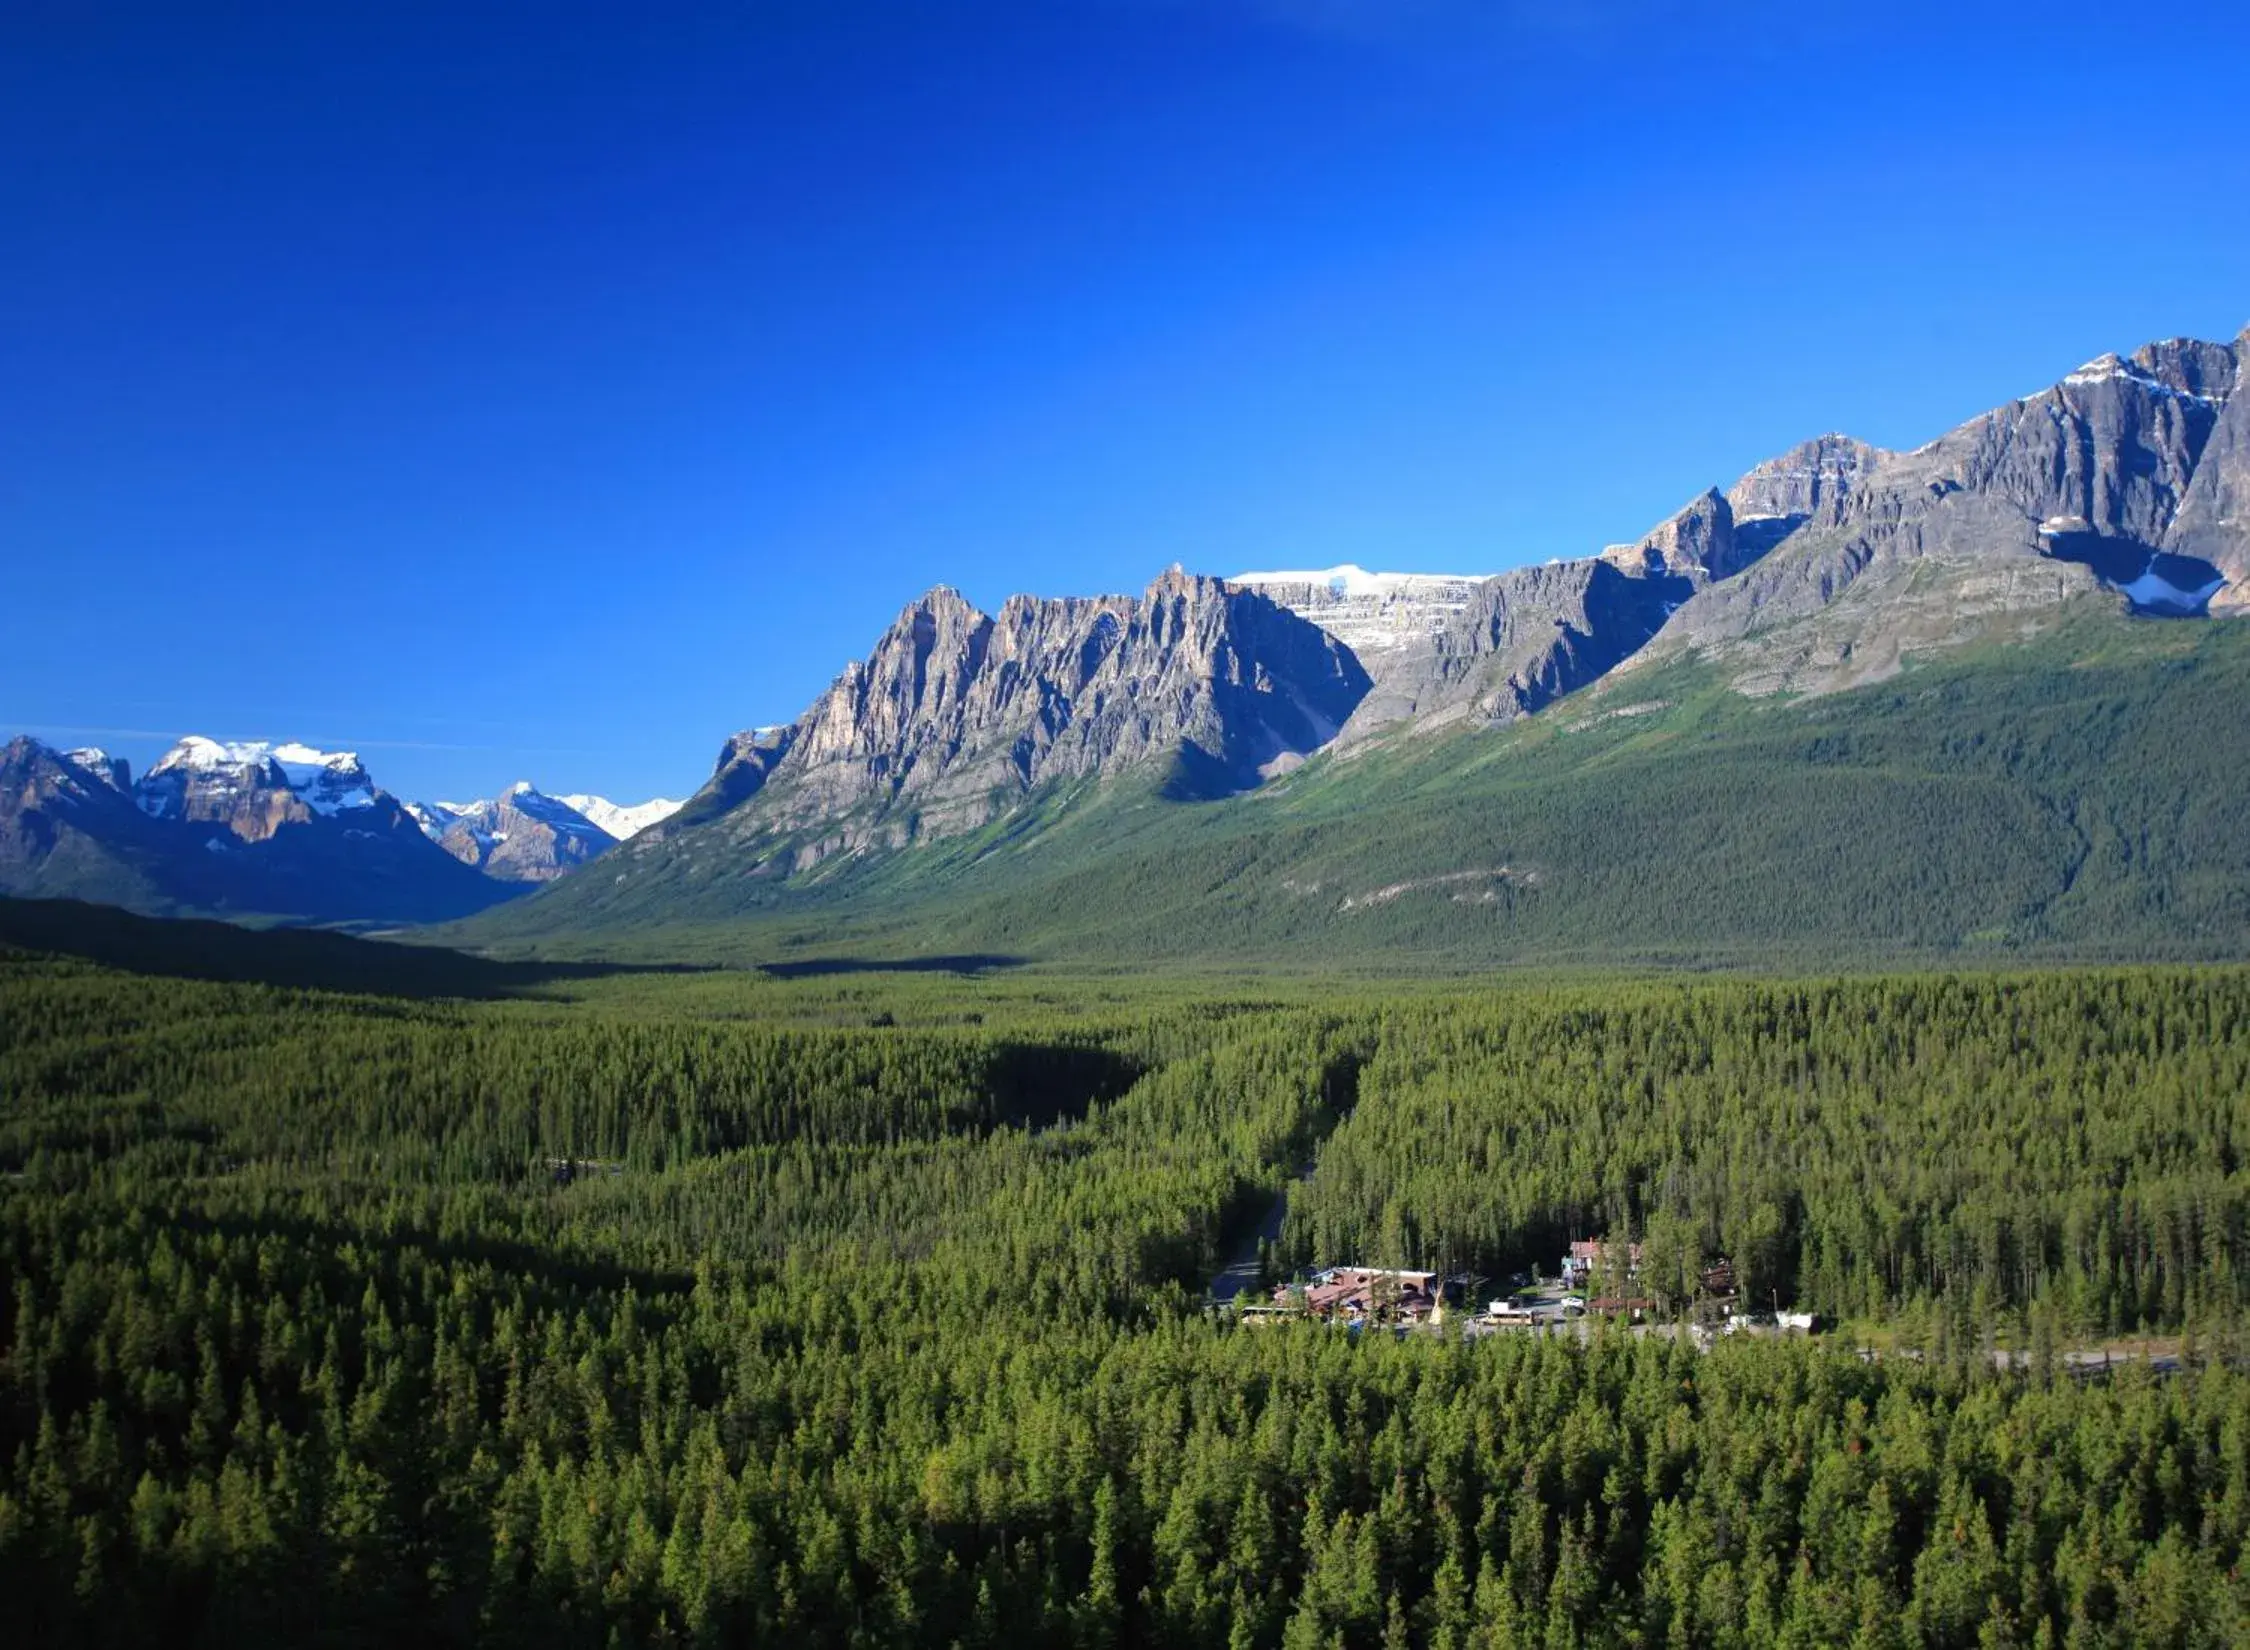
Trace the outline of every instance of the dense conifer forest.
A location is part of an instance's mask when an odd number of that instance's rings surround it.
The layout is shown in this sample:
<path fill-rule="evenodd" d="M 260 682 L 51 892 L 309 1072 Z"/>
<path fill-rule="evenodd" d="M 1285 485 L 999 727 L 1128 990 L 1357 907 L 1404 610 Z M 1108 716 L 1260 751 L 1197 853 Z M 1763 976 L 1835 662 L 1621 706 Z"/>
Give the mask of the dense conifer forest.
<path fill-rule="evenodd" d="M 242 957 L 203 972 L 172 956 L 139 973 L 116 945 L 102 961 L 0 951 L 0 1576 L 16 1643 L 1235 1645 L 2237 1644 L 2250 1635 L 2250 1383 L 2242 1325 L 2250 1284 L 2250 972 L 2224 968 L 1834 979 L 1343 986 L 1272 980 L 1148 983 L 1035 973 L 501 973 L 350 966 L 356 993 L 270 984 Z M 1286 1189 L 1275 1271 L 1355 1259 L 1506 1278 L 1584 1235 L 1640 1238 L 1664 1322 L 1564 1339 L 1252 1326 L 1207 1305 L 1205 1282 Z M 1834 1323 L 1813 1339 L 1686 1338 L 1699 1266 L 1724 1254 L 1751 1291 Z M 2165 1336 L 2177 1368 L 2074 1366 L 2068 1353 L 2124 1335 Z"/>

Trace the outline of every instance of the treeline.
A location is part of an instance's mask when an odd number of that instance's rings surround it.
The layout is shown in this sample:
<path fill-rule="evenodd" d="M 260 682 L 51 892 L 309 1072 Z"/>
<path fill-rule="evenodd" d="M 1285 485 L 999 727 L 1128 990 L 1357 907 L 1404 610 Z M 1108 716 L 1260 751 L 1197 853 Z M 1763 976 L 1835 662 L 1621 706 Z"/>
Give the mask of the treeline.
<path fill-rule="evenodd" d="M 1573 1225 L 1711 1224 L 1806 1297 L 1828 1285 L 1849 1180 L 1891 1149 L 1920 1164 L 1864 1183 L 1934 1232 L 1979 1229 L 1961 1201 L 2005 1196 L 2029 1218 L 2206 1174 L 2229 1186 L 2250 987 L 2237 973 L 1535 990 L 1257 1009 L 1158 998 L 1015 1004 L 1004 1031 L 964 1024 L 813 1027 L 724 1019 L 724 982 L 636 983 L 628 1006 L 424 1002 L 149 979 L 0 957 L 0 1587 L 24 1642 L 1105 1645 L 2228 1644 L 2250 1633 L 2250 1385 L 2225 1299 L 2236 1263 L 2207 1245 L 2177 1295 L 2200 1334 L 2181 1377 L 2077 1381 L 2049 1360 L 2003 1376 L 1958 1336 L 1927 1359 L 1862 1361 L 1849 1346 L 1685 1345 L 1613 1335 L 1586 1347 L 1243 1328 L 1200 1307 L 1201 1282 L 1285 1185 L 1297 1242 L 1506 1258 Z"/>
<path fill-rule="evenodd" d="M 0 1158 L 19 1168 L 41 1153 L 101 1152 L 145 1139 L 147 1099 L 161 1095 L 162 1133 L 222 1142 L 234 1158 L 310 1160 L 335 1148 L 391 1150 L 412 1141 L 457 1174 L 476 1164 L 581 1156 L 661 1169 L 739 1147 L 787 1142 L 867 1146 L 1058 1121 L 1122 1094 L 1140 1070 L 1136 1058 L 1064 1028 L 1037 1042 L 970 1032 L 849 1032 L 674 1020 L 657 1021 L 322 998 L 250 986 L 207 988 L 78 974 L 54 980 L 17 972 L 0 995 L 0 1077 L 15 1103 L 0 1130 Z M 180 1007 L 150 1019 L 152 1001 Z"/>
<path fill-rule="evenodd" d="M 1504 1008 L 1435 1001 L 1387 1010 L 1354 1114 L 1327 1143 L 1312 1181 L 1292 1198 L 1286 1239 L 1295 1258 L 1364 1254 L 1379 1260 L 1506 1272 L 1555 1261 L 1570 1238 L 1649 1239 L 1644 1291 L 1684 1301 L 1704 1260 L 1731 1257 L 1751 1297 L 1870 1316 L 1942 1299 L 1989 1332 L 1996 1312 L 2033 1310 L 2059 1334 L 2166 1327 L 2244 1306 L 2250 1252 L 2250 973 L 2232 970 L 2067 972 L 2028 976 L 1604 988 L 1511 997 Z"/>

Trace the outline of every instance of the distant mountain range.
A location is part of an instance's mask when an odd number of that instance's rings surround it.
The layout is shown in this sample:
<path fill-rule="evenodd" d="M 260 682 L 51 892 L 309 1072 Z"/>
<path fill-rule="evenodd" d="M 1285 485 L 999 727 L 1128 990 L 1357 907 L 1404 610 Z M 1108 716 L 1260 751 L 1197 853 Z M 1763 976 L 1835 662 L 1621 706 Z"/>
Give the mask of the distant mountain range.
<path fill-rule="evenodd" d="M 356 754 L 321 751 L 298 743 L 221 742 L 191 734 L 171 747 L 136 782 L 126 761 L 94 747 L 61 751 L 22 737 L 0 750 L 0 891 L 21 895 L 82 898 L 160 913 L 206 912 L 262 919 L 383 924 L 440 921 L 474 912 L 614 846 L 618 838 L 572 808 L 521 785 L 494 802 L 463 805 L 402 803 L 378 787 Z M 585 800 L 620 822 L 677 806 L 663 802 L 627 810 L 590 796 Z"/>
<path fill-rule="evenodd" d="M 580 793 L 563 795 L 555 799 L 576 812 L 616 840 L 622 841 L 669 817 L 683 805 L 681 800 L 657 798 L 638 804 L 619 804 L 597 795 Z"/>
<path fill-rule="evenodd" d="M 497 798 L 472 802 L 409 803 L 406 808 L 430 837 L 456 859 L 502 881 L 527 884 L 548 881 L 596 857 L 629 836 L 677 811 L 681 803 L 665 799 L 624 807 L 597 796 L 546 797 L 527 781 L 519 781 Z"/>
<path fill-rule="evenodd" d="M 793 723 L 736 734 L 695 797 L 658 805 L 598 878 L 574 874 L 629 822 L 595 798 L 548 798 L 524 785 L 491 802 L 404 809 L 455 866 L 541 888 L 458 931 L 491 942 L 615 946 L 654 930 L 776 919 L 789 943 L 1037 943 L 1042 950 L 1254 952 L 1271 944 L 1415 949 L 1482 958 L 1620 945 L 1654 954 L 1804 946 L 2238 950 L 2250 945 L 2250 866 L 2222 825 L 2250 806 L 2250 773 L 2208 737 L 2185 763 L 2176 741 L 2250 688 L 2250 651 L 2229 619 L 2250 609 L 2250 335 L 2227 345 L 2177 339 L 2098 359 L 1909 453 L 1822 435 L 1705 492 L 1630 544 L 1486 577 L 1321 570 L 1204 577 L 1173 567 L 1136 596 L 1012 598 L 988 615 L 942 585 L 919 599 Z M 229 833 L 223 852 L 378 805 L 357 764 L 280 747 L 227 767 L 279 776 L 170 796 L 152 769 L 129 814 Z M 126 788 L 97 754 L 47 754 L 37 784 L 79 788 L 69 805 L 0 801 L 0 819 L 71 817 L 89 842 L 126 816 L 92 800 Z M 92 854 L 48 825 L 16 825 L 8 887 L 48 883 Z M 2101 737 L 2056 726 L 2060 705 L 2077 705 Z"/>

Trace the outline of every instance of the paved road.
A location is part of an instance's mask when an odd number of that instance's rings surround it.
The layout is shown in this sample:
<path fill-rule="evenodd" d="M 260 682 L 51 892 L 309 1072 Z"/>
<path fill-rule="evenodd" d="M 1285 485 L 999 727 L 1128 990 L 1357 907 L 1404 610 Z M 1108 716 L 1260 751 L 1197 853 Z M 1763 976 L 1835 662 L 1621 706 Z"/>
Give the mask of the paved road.
<path fill-rule="evenodd" d="M 1235 1252 L 1213 1276 L 1209 1285 L 1212 1298 L 1221 1302 L 1231 1302 L 1243 1292 L 1254 1289 L 1257 1282 L 1260 1240 L 1277 1240 L 1281 1231 L 1287 1204 L 1287 1193 L 1285 1189 L 1275 1196 L 1256 1227 L 1247 1234 Z"/>

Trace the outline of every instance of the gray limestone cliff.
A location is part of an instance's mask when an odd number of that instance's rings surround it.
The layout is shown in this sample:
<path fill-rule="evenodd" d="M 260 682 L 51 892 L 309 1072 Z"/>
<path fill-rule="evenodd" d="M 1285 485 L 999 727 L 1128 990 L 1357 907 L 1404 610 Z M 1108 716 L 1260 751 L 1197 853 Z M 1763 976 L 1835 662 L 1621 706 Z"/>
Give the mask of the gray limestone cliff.
<path fill-rule="evenodd" d="M 1746 476 L 1735 493 L 1782 523 L 1801 516 L 1737 576 L 1712 582 L 1682 607 L 1647 654 L 1652 661 L 1692 650 L 1725 662 L 1744 691 L 1817 690 L 1884 678 L 1913 653 L 1959 644 L 2009 626 L 2040 625 L 2061 603 L 2106 592 L 2151 616 L 2240 611 L 2250 567 L 2250 415 L 2236 391 L 2250 337 L 2231 345 L 2176 339 L 2094 359 L 2047 390 L 2002 406 L 1909 453 L 1864 448 L 1787 456 Z M 1821 469 L 1829 475 L 1820 487 L 1778 487 L 1792 469 Z"/>
<path fill-rule="evenodd" d="M 1436 634 L 1384 657 L 1372 688 L 1342 733 L 1347 745 L 1402 724 L 1418 734 L 1460 724 L 1490 724 L 1532 714 L 1563 695 L 1595 680 L 1649 641 L 1692 587 L 1685 577 L 1658 570 L 1630 572 L 1609 559 L 1591 558 L 1519 569 L 1482 582 L 1468 608 Z"/>
<path fill-rule="evenodd" d="M 814 833 L 794 850 L 793 863 L 807 865 L 840 848 L 947 836 L 981 826 L 1037 786 L 1154 766 L 1173 796 L 1210 797 L 1248 789 L 1332 740 L 1367 691 L 1368 675 L 1346 646 L 1262 595 L 1174 567 L 1138 597 L 1012 598 L 987 616 L 950 588 L 938 587 L 905 609 L 865 660 L 849 666 L 795 724 L 730 740 L 710 785 L 648 839 L 648 849 L 717 819 L 737 838 Z"/>

